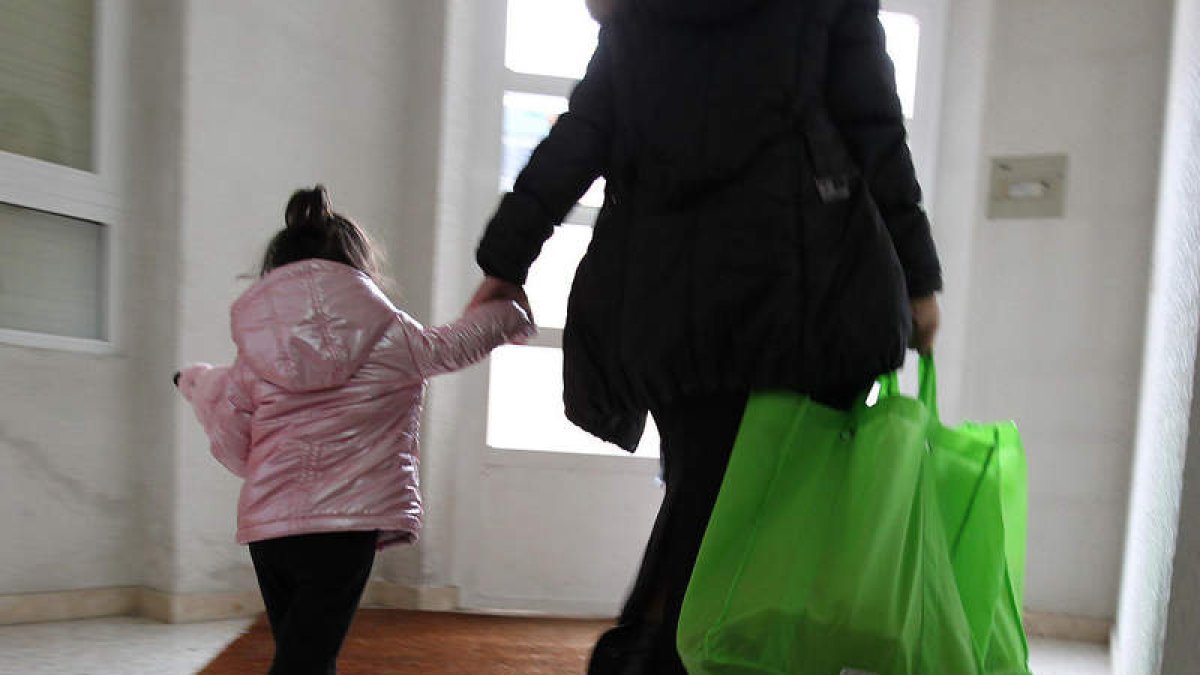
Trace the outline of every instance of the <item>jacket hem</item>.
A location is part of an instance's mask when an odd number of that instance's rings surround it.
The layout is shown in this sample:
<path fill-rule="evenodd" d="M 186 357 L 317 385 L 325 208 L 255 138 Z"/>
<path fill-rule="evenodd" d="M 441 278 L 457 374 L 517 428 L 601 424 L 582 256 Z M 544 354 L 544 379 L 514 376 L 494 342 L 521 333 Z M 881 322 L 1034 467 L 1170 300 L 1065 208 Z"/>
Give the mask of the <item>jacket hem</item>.
<path fill-rule="evenodd" d="M 319 516 L 291 517 L 286 520 L 241 527 L 237 530 L 236 541 L 243 545 L 259 541 L 298 535 L 353 531 L 380 531 L 377 549 L 381 550 L 394 545 L 417 543 L 421 528 L 420 518 L 409 517 L 397 518 L 393 516 Z"/>

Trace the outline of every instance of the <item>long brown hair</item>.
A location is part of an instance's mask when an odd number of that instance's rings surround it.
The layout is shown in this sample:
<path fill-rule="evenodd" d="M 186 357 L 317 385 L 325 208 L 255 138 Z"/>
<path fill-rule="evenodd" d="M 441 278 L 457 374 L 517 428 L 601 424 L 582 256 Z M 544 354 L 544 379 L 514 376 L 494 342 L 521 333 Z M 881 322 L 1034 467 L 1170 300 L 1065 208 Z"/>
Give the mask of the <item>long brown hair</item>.
<path fill-rule="evenodd" d="M 318 184 L 314 188 L 297 190 L 288 201 L 285 211 L 285 227 L 272 238 L 263 257 L 260 275 L 264 275 L 281 266 L 307 259 L 324 259 L 349 265 L 368 275 L 382 287 L 386 285 L 381 268 L 379 252 L 365 231 L 349 219 L 333 210 L 328 193 L 323 185 Z"/>

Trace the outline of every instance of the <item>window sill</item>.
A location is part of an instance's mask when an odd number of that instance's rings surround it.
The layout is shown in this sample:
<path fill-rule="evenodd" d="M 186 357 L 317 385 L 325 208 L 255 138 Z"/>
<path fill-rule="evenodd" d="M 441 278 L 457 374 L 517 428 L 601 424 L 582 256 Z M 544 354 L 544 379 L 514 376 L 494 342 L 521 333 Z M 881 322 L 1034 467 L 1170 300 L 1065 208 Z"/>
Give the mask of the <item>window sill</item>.
<path fill-rule="evenodd" d="M 117 353 L 116 346 L 112 341 L 61 336 L 9 329 L 0 329 L 0 345 L 105 356 L 111 356 Z"/>
<path fill-rule="evenodd" d="M 659 459 L 657 455 L 619 453 L 605 454 L 582 452 L 562 452 L 538 450 L 506 449 L 487 445 L 483 464 L 488 467 L 513 467 L 558 470 L 574 470 L 585 469 L 591 472 L 643 474 L 653 477 L 657 475 L 659 468 Z"/>

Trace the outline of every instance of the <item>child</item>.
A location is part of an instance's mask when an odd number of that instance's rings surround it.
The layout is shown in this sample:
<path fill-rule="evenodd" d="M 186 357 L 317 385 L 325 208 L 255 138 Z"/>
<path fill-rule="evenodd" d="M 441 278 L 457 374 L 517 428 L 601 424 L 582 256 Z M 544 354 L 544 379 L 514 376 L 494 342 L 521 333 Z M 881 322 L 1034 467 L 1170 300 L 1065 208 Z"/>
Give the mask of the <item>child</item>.
<path fill-rule="evenodd" d="M 365 233 L 350 220 L 332 211 L 324 187 L 295 192 L 286 207 L 286 226 L 269 242 L 259 278 L 231 307 L 232 331 L 238 354 L 232 366 L 191 365 L 176 375 L 176 381 L 210 438 L 213 456 L 244 481 L 239 500 L 237 541 L 249 545 L 276 646 L 271 673 L 331 673 L 379 548 L 415 541 L 421 528 L 422 508 L 418 477 L 418 433 L 426 379 L 472 365 L 504 342 L 523 340 L 535 332 L 526 312 L 513 301 L 488 302 L 446 326 L 427 329 L 394 306 L 380 290 L 375 252 Z"/>

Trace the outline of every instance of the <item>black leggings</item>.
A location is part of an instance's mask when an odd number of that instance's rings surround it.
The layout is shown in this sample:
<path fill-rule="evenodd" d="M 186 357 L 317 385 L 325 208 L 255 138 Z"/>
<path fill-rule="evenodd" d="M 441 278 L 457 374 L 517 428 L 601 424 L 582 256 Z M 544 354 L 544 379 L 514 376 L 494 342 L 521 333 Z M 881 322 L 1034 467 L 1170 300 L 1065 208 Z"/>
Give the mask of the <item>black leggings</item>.
<path fill-rule="evenodd" d="M 336 674 L 336 659 L 357 608 L 374 563 L 377 532 L 356 531 L 299 535 L 254 542 L 249 546 L 276 647 L 270 675 Z"/>

